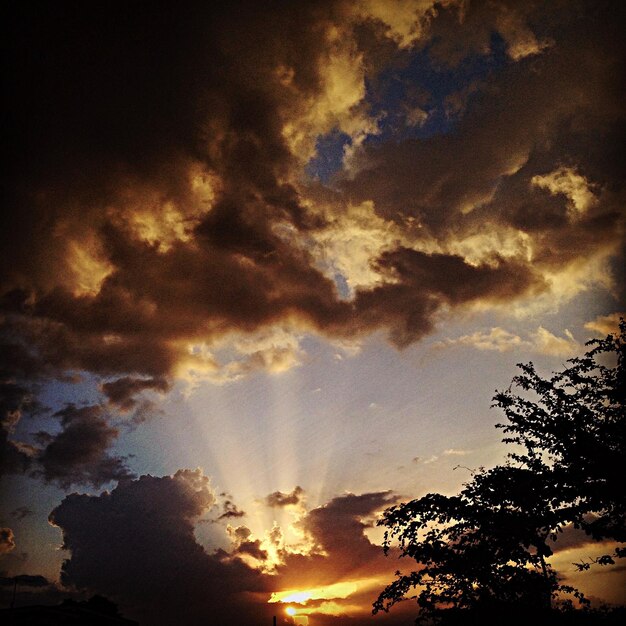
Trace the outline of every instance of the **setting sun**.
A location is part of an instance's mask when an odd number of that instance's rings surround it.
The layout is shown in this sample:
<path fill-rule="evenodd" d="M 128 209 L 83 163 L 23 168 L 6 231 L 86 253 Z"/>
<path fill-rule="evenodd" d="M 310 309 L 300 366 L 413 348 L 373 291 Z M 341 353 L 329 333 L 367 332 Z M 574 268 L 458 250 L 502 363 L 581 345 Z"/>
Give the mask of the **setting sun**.
<path fill-rule="evenodd" d="M 290 606 L 286 608 L 285 611 L 289 616 L 293 616 L 296 615 L 296 609 Z"/>

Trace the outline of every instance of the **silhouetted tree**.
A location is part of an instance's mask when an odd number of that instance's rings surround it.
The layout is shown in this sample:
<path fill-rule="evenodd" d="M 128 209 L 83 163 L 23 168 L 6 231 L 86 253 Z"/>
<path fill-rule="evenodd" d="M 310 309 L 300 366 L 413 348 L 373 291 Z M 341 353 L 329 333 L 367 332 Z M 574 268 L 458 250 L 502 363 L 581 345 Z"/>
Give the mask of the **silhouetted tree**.
<path fill-rule="evenodd" d="M 493 405 L 503 409 L 509 423 L 498 425 L 507 435 L 504 441 L 515 446 L 506 463 L 489 470 L 479 469 L 456 497 L 434 494 L 388 509 L 379 523 L 386 527 L 384 546 L 386 553 L 397 540 L 401 556 L 413 558 L 421 567 L 407 575 L 400 574 L 379 596 L 372 612 L 385 611 L 412 592 L 420 608 L 418 623 L 445 619 L 450 623 L 495 623 L 504 616 L 513 623 L 550 612 L 552 599 L 569 592 L 582 603 L 586 601 L 576 589 L 561 584 L 547 559 L 552 553 L 547 540 L 556 540 L 564 527 L 570 523 L 597 539 L 626 540 L 623 476 L 626 428 L 624 410 L 626 325 L 622 319 L 619 335 L 587 343 L 591 347 L 584 357 L 570 360 L 567 368 L 545 380 L 537 374 L 532 363 L 523 365 L 508 390 L 496 394 Z M 618 549 L 611 555 L 603 555 L 595 561 L 608 564 L 624 553 Z M 513 386 L 523 390 L 521 395 L 514 393 Z"/>
<path fill-rule="evenodd" d="M 543 473 L 549 468 L 548 485 L 552 491 L 551 499 L 554 507 L 559 507 L 563 524 L 569 521 L 597 540 L 610 539 L 620 542 L 626 541 L 626 482 L 623 478 L 626 473 L 626 413 L 623 406 L 626 393 L 626 323 L 621 319 L 619 335 L 609 335 L 606 339 L 587 342 L 592 348 L 582 357 L 569 360 L 570 366 L 548 379 L 540 378 L 532 363 L 519 366 L 523 372 L 513 379 L 513 385 L 524 391 L 523 395 L 514 394 L 511 388 L 494 396 L 494 405 L 504 410 L 508 423 L 498 425 L 508 436 L 503 441 L 521 446 L 521 450 L 508 454 L 511 460 L 532 471 Z M 613 563 L 612 555 L 605 555 L 596 560 L 601 564 Z M 613 556 L 625 556 L 625 551 L 617 548 Z M 607 357 L 615 362 L 601 363 Z"/>

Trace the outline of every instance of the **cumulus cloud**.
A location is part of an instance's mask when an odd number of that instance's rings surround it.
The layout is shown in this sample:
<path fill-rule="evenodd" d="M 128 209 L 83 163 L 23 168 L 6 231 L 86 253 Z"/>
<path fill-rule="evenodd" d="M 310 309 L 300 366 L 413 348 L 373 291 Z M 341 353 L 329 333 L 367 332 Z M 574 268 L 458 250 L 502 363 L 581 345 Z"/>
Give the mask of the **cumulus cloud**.
<path fill-rule="evenodd" d="M 111 404 L 117 407 L 122 411 L 129 411 L 137 407 L 138 403 L 136 395 L 147 390 L 154 390 L 163 393 L 169 389 L 170 385 L 164 378 L 151 378 L 145 379 L 134 377 L 122 377 L 110 382 L 102 383 L 101 389 Z"/>
<path fill-rule="evenodd" d="M 287 493 L 276 491 L 268 495 L 265 499 L 265 503 L 270 507 L 282 507 L 299 504 L 302 500 L 304 495 L 304 491 L 300 486 L 296 486 L 291 492 Z"/>
<path fill-rule="evenodd" d="M 222 624 L 239 624 L 248 617 L 263 615 L 269 620 L 276 609 L 267 603 L 273 595 L 288 589 L 327 587 L 342 579 L 352 581 L 349 591 L 332 597 L 340 603 L 331 614 L 353 614 L 356 591 L 373 593 L 379 578 L 391 576 L 395 564 L 385 557 L 380 547 L 370 542 L 365 533 L 374 517 L 398 498 L 390 492 L 342 495 L 315 509 L 304 513 L 300 519 L 300 531 L 307 539 L 307 546 L 288 546 L 278 525 L 264 538 L 255 537 L 248 526 L 227 526 L 226 532 L 232 542 L 229 551 L 200 546 L 194 534 L 194 526 L 218 501 L 208 478 L 199 470 L 180 470 L 172 476 L 157 477 L 147 476 L 120 482 L 115 489 L 97 496 L 70 494 L 50 513 L 50 522 L 61 529 L 68 558 L 62 565 L 61 581 L 82 591 L 102 593 L 119 603 L 126 614 L 153 624 L 168 624 L 174 621 L 189 623 L 210 614 Z M 359 597 L 359 607 L 369 605 Z M 316 600 L 308 607 L 316 611 Z M 271 570 L 269 560 L 275 561 Z"/>
<path fill-rule="evenodd" d="M 617 106 L 609 74 L 598 73 L 590 56 L 582 58 L 579 33 L 589 22 L 575 20 L 554 45 L 534 55 L 532 72 L 524 61 L 510 65 L 496 78 L 476 88 L 454 130 L 428 137 L 366 146 L 353 160 L 354 170 L 341 187 L 353 202 L 372 201 L 378 215 L 404 226 L 409 218 L 414 226 L 414 246 L 428 251 L 455 252 L 472 264 L 519 264 L 520 273 L 534 273 L 544 278 L 542 289 L 566 300 L 590 285 L 589 281 L 571 279 L 585 265 L 589 280 L 597 284 L 607 272 L 606 265 L 598 272 L 596 260 L 617 254 L 623 220 L 617 197 L 623 197 L 622 187 L 610 189 L 614 178 L 613 151 L 588 153 L 590 143 L 597 143 L 591 129 L 618 123 Z M 461 31 L 487 35 L 474 51 L 488 55 L 490 23 L 487 3 L 471 3 L 461 28 L 449 21 L 444 41 L 456 46 L 471 45 L 458 36 Z M 577 137 L 564 134 L 563 120 L 586 118 Z M 522 4 L 520 10 L 508 3 L 490 3 L 491 8 L 509 15 L 533 9 Z M 608 51 L 602 52 L 608 67 L 621 67 L 624 60 Z M 599 41 L 607 35 L 604 28 L 586 34 L 585 41 Z M 513 298 L 519 300 L 529 293 L 521 289 Z M 568 145 L 567 160 L 561 150 L 564 144 Z M 602 93 L 600 104 L 594 94 Z M 582 73 L 585 87 L 580 91 Z M 550 10 L 545 18 L 555 18 Z"/>
<path fill-rule="evenodd" d="M 175 475 L 157 478 L 147 475 L 135 480 L 122 481 L 113 491 L 94 496 L 71 494 L 51 513 L 49 521 L 62 529 L 64 545 L 70 555 L 62 567 L 62 581 L 82 589 L 93 589 L 123 604 L 125 612 L 151 624 L 192 623 L 210 615 L 224 624 L 238 624 L 250 617 L 251 605 L 258 614 L 264 612 L 263 603 L 245 599 L 247 594 L 259 593 L 266 589 L 266 583 L 261 574 L 223 552 L 207 553 L 194 537 L 194 523 L 215 505 L 216 498 L 208 478 L 199 470 L 179 470 Z"/>
<path fill-rule="evenodd" d="M 35 471 L 41 474 L 46 481 L 56 483 L 66 489 L 76 484 L 88 484 L 98 488 L 109 482 L 132 478 L 132 474 L 126 466 L 123 457 L 109 455 L 109 449 L 119 435 L 118 430 L 109 424 L 105 410 L 99 405 L 80 407 L 71 404 L 55 414 L 61 421 L 62 429 L 59 433 L 48 438 L 48 442 L 39 454 L 37 459 L 41 469 Z"/>
<path fill-rule="evenodd" d="M 389 491 L 360 494 L 347 494 L 335 497 L 325 504 L 309 511 L 303 516 L 298 525 L 307 540 L 309 548 L 305 551 L 291 551 L 288 546 L 281 547 L 278 553 L 279 563 L 276 568 L 277 582 L 274 591 L 301 587 L 308 588 L 340 580 L 362 580 L 393 571 L 394 564 L 383 556 L 380 546 L 374 545 L 364 532 L 370 527 L 370 520 L 383 510 L 397 501 L 397 496 Z"/>
<path fill-rule="evenodd" d="M 40 376 L 84 369 L 103 377 L 102 392 L 123 410 L 132 410 L 138 393 L 168 390 L 170 376 L 197 376 L 226 382 L 260 369 L 281 372 L 302 362 L 299 334 L 314 331 L 340 341 L 384 328 L 398 346 L 421 339 L 441 311 L 470 306 L 493 307 L 567 286 L 566 298 L 607 274 L 601 261 L 614 256 L 619 235 L 621 193 L 610 164 L 621 107 L 612 87 L 622 58 L 596 43 L 617 20 L 564 18 L 557 9 L 526 3 L 404 1 L 390 12 L 383 2 L 336 3 L 279 4 L 268 12 L 252 3 L 216 8 L 200 3 L 177 8 L 175 16 L 124 5 L 123 20 L 113 20 L 114 11 L 88 6 L 74 12 L 12 8 L 9 49 L 9 212 L 3 215 L 3 256 L 11 262 L 2 266 L 3 324 L 14 346 L 28 346 Z M 479 84 L 464 86 L 468 94 L 454 129 L 418 139 L 367 141 L 382 134 L 384 115 L 372 109 L 383 69 L 401 70 L 412 53 L 421 52 L 434 68 L 457 65 L 463 58 L 493 56 L 492 33 L 502 36 L 510 61 Z M 350 157 L 332 189 L 302 178 L 303 167 L 315 152 L 317 139 L 333 131 L 349 138 Z M 427 126 L 438 105 L 424 84 L 422 96 L 401 104 L 411 126 Z M 593 260 L 599 269 L 587 281 L 567 280 L 573 270 L 583 274 Z M 605 152 L 588 150 L 590 138 Z M 43 29 L 51 38 L 34 36 Z"/>
<path fill-rule="evenodd" d="M 263 547 L 263 542 L 259 539 L 252 538 L 252 532 L 247 526 L 239 526 L 235 527 L 228 525 L 226 530 L 231 540 L 232 548 L 231 553 L 240 557 L 245 561 L 251 562 L 254 566 L 264 562 L 268 559 L 269 553 Z"/>

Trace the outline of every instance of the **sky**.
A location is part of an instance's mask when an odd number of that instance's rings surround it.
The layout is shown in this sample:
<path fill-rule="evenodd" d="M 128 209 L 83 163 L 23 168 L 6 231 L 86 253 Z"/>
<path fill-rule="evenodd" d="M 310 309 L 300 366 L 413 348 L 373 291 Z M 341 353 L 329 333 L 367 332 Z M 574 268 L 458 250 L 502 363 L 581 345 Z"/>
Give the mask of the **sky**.
<path fill-rule="evenodd" d="M 546 375 L 585 350 L 585 341 L 611 333 L 624 310 L 624 95 L 623 5 L 613 2 L 502 0 L 308 0 L 304 2 L 55 2 L 6 3 L 1 28 L 4 98 L 0 289 L 0 575 L 3 607 L 10 603 L 10 577 L 22 575 L 16 603 L 43 603 L 100 593 L 144 625 L 249 624 L 291 623 L 315 626 L 413 623 L 417 607 L 409 601 L 373 618 L 370 605 L 399 568 L 410 572 L 411 563 L 383 554 L 377 518 L 386 507 L 433 492 L 455 494 L 475 469 L 502 463 L 507 451 L 495 426 L 503 417 L 490 407 L 495 390 L 508 388 L 518 363 L 532 362 Z M 571 563 L 600 549 L 574 533 L 556 545 L 553 566 L 597 602 L 626 602 L 623 565 L 578 574 Z"/>

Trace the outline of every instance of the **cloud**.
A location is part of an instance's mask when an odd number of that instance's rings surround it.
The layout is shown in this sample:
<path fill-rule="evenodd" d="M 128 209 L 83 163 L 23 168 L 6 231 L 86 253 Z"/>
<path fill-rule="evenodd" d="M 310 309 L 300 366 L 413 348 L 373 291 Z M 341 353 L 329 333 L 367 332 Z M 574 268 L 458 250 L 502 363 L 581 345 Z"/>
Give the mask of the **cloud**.
<path fill-rule="evenodd" d="M 300 334 L 280 326 L 276 325 L 241 336 L 234 333 L 229 333 L 209 344 L 205 341 L 188 345 L 186 354 L 179 358 L 175 372 L 177 377 L 187 381 L 192 389 L 203 380 L 208 380 L 215 384 L 224 384 L 232 382 L 258 371 L 264 371 L 276 374 L 286 371 L 301 364 L 306 355 L 300 344 Z"/>
<path fill-rule="evenodd" d="M 163 16 L 126 7 L 124 29 L 95 7 L 76 12 L 69 21 L 56 14 L 28 15 L 15 7 L 11 54 L 15 54 L 21 88 L 10 90 L 13 144 L 11 199 L 17 210 L 28 202 L 29 211 L 12 214 L 6 248 L 13 265 L 4 272 L 3 291 L 11 295 L 9 328 L 39 350 L 41 361 L 58 370 L 85 369 L 126 382 L 108 381 L 102 389 L 129 406 L 121 387 L 165 389 L 165 379 L 188 361 L 190 345 L 212 344 L 228 333 L 252 333 L 282 322 L 292 333 L 304 329 L 345 337 L 387 326 L 398 343 L 415 341 L 431 328 L 431 318 L 441 307 L 462 305 L 465 301 L 418 290 L 413 282 L 385 272 L 389 259 L 414 254 L 453 254 L 486 230 L 528 240 L 521 252 L 532 252 L 534 264 L 521 255 L 497 258 L 497 242 L 485 248 L 479 260 L 464 256 L 473 266 L 490 265 L 499 279 L 475 299 L 493 301 L 501 284 L 514 299 L 547 287 L 540 277 L 547 265 L 567 268 L 566 248 L 552 239 L 560 254 L 544 259 L 551 229 L 586 242 L 576 253 L 589 255 L 614 232 L 615 217 L 603 196 L 607 174 L 595 170 L 576 144 L 567 149 L 578 165 L 564 165 L 559 149 L 561 122 L 594 106 L 586 125 L 610 124 L 616 110 L 606 81 L 616 60 L 580 53 L 579 23 L 572 19 L 551 48 L 530 27 L 539 20 L 561 27 L 556 11 L 509 3 L 447 3 L 436 11 L 431 2 L 402 2 L 392 13 L 380 2 L 336 3 L 323 10 L 314 3 L 302 11 L 285 5 L 268 16 L 252 6 L 242 15 L 193 5 L 177 11 L 177 37 Z M 379 132 L 367 113 L 365 84 L 395 56 L 434 40 L 432 60 L 476 53 L 491 55 L 490 38 L 493 29 L 503 35 L 514 63 L 495 75 L 449 135 L 366 146 L 361 139 Z M 313 152 L 317 137 L 335 129 L 353 137 L 352 173 L 335 194 L 301 184 L 300 169 Z M 213 364 L 231 379 L 258 368 L 280 371 L 299 363 L 297 348 L 252 350 L 240 343 L 244 359 Z M 47 65 L 33 47 L 21 55 L 24 44 L 41 45 L 27 33 L 44 26 L 65 44 L 48 43 Z M 453 278 L 435 256 L 426 269 L 434 284 L 443 279 L 453 291 Z M 380 301 L 403 287 L 414 294 L 401 298 L 394 314 L 381 311 Z M 347 306 L 332 273 L 339 272 L 348 283 L 356 303 Z M 167 62 L 148 69 L 142 50 L 152 50 Z M 558 220 L 572 206 L 583 229 Z M 49 238 L 35 229 L 43 215 L 52 224 Z M 115 32 L 116 50 L 95 45 Z M 442 49 L 442 40 L 456 42 L 456 53 Z M 167 100 L 159 96 L 163 82 L 172 85 Z M 533 72 L 522 60 L 536 58 Z M 87 47 L 91 55 L 69 53 Z M 590 44 L 597 33 L 586 29 Z M 26 256 L 20 242 L 30 242 Z"/>
<path fill-rule="evenodd" d="M 371 525 L 371 519 L 398 499 L 390 492 L 342 495 L 315 509 L 303 513 L 298 523 L 301 534 L 307 538 L 306 546 L 286 544 L 280 527 L 275 526 L 265 539 L 255 537 L 247 526 L 227 526 L 226 531 L 232 543 L 229 551 L 200 546 L 194 534 L 194 526 L 217 502 L 208 478 L 199 470 L 180 470 L 172 476 L 157 477 L 147 476 L 120 482 L 115 489 L 97 496 L 73 494 L 68 496 L 50 513 L 50 522 L 61 529 L 68 556 L 62 567 L 61 582 L 80 591 L 101 593 L 120 603 L 123 613 L 155 625 L 197 620 L 210 614 L 222 624 L 239 624 L 255 615 L 270 619 L 277 609 L 268 604 L 271 595 L 282 590 L 326 588 L 344 579 L 350 588 L 344 593 L 330 594 L 340 605 L 334 612 L 354 614 L 354 597 L 365 592 L 374 594 L 377 585 L 392 575 L 395 564 L 383 555 L 382 548 L 370 542 L 365 533 Z M 359 606 L 369 608 L 367 598 L 359 598 Z M 310 610 L 316 613 L 316 600 L 310 599 Z"/>
<path fill-rule="evenodd" d="M 191 622 L 204 619 L 208 614 L 223 624 L 239 624 L 251 617 L 252 609 L 259 615 L 265 614 L 264 602 L 256 603 L 252 594 L 263 592 L 267 584 L 260 573 L 222 551 L 209 554 L 198 544 L 194 535 L 194 523 L 215 505 L 216 498 L 208 478 L 199 470 L 179 470 L 176 474 L 159 478 L 146 475 L 137 479 L 120 482 L 116 488 L 99 496 L 71 494 L 50 514 L 50 522 L 62 529 L 64 545 L 70 555 L 62 567 L 61 577 L 64 584 L 97 591 L 121 603 L 124 612 L 150 624 L 169 624 L 182 621 Z"/>
<path fill-rule="evenodd" d="M 30 467 L 32 460 L 32 455 L 29 449 L 22 446 L 9 439 L 9 434 L 4 428 L 0 428 L 0 475 L 12 473 L 20 473 L 25 471 Z"/>
<path fill-rule="evenodd" d="M 304 491 L 300 486 L 296 486 L 291 492 L 287 493 L 276 491 L 268 495 L 265 499 L 265 503 L 270 507 L 282 507 L 300 504 L 304 495 Z"/>
<path fill-rule="evenodd" d="M 563 527 L 557 535 L 557 539 L 555 540 L 549 539 L 549 545 L 555 553 L 574 548 L 578 548 L 590 543 L 595 543 L 592 537 L 586 533 L 581 529 L 575 528 L 571 523 Z M 610 551 L 615 546 L 610 546 L 612 548 L 606 551 Z M 592 548 L 597 551 L 598 547 Z M 601 551 L 603 548 L 599 548 Z"/>
<path fill-rule="evenodd" d="M 11 516 L 17 518 L 15 519 L 21 520 L 36 514 L 35 512 L 25 506 L 21 506 L 11 511 Z"/>
<path fill-rule="evenodd" d="M 402 247 L 392 252 L 383 253 L 377 264 L 379 271 L 388 277 L 388 281 L 370 290 L 357 292 L 355 303 L 361 314 L 357 323 L 369 328 L 384 325 L 390 327 L 390 339 L 399 346 L 405 346 L 423 337 L 432 330 L 436 313 L 447 307 L 457 307 L 482 301 L 495 303 L 502 303 L 525 293 L 535 293 L 542 288 L 542 279 L 523 263 L 518 262 L 474 265 L 464 261 L 459 255 L 445 254 L 428 254 L 415 250 Z"/>
<path fill-rule="evenodd" d="M 564 337 L 559 337 L 541 326 L 534 331 L 528 332 L 528 338 L 524 339 L 518 335 L 499 327 L 492 328 L 488 331 L 479 331 L 453 339 L 449 339 L 433 344 L 437 348 L 443 348 L 456 345 L 470 346 L 480 350 L 504 352 L 519 350 L 529 351 L 551 356 L 570 357 L 582 352 L 582 345 L 575 339 L 570 331 L 565 328 Z"/>
<path fill-rule="evenodd" d="M 621 172 L 623 105 L 613 77 L 623 74 L 623 51 L 605 43 L 622 37 L 612 10 L 584 2 L 576 14 L 543 3 L 401 1 L 391 11 L 384 1 L 337 1 L 279 5 L 187 3 L 172 14 L 125 4 L 119 12 L 99 6 L 33 12 L 15 2 L 7 18 L 7 208 L 1 219 L 0 306 L 3 349 L 0 382 L 7 403 L 0 438 L 3 472 L 27 471 L 37 451 L 13 439 L 11 430 L 22 413 L 33 410 L 37 385 L 89 371 L 112 409 L 134 414 L 128 421 L 140 422 L 151 409 L 150 395 L 168 391 L 176 379 L 227 383 L 259 371 L 280 374 L 306 360 L 304 337 L 313 332 L 337 344 L 358 345 L 368 333 L 386 332 L 394 346 L 405 347 L 429 334 L 441 318 L 476 310 L 521 314 L 556 308 L 588 288 L 615 288 L 624 224 Z M 130 475 L 123 460 L 108 453 L 118 434 L 103 414 L 66 424 L 41 453 L 42 475 L 63 485 L 93 484 Z M 575 354 L 576 340 L 541 329 L 526 338 L 497 329 L 461 339 L 484 349 L 507 350 L 519 346 L 561 356 Z M 307 174 L 307 165 L 327 136 L 345 137 L 338 170 L 326 185 Z M 456 78 L 450 92 L 432 86 L 448 73 Z"/>
<path fill-rule="evenodd" d="M 383 556 L 381 547 L 371 543 L 365 532 L 371 525 L 371 520 L 381 511 L 396 502 L 397 496 L 390 491 L 368 493 L 359 495 L 349 494 L 335 497 L 325 504 L 306 513 L 297 524 L 306 539 L 309 547 L 304 551 L 291 551 L 288 546 L 280 547 L 278 555 L 279 563 L 276 568 L 276 583 L 273 590 L 301 588 L 307 589 L 341 580 L 365 579 L 393 571 L 394 564 Z"/>
<path fill-rule="evenodd" d="M 246 515 L 245 511 L 239 509 L 235 503 L 231 500 L 228 499 L 223 502 L 223 512 L 219 515 L 218 520 L 226 519 L 239 518 L 243 517 Z"/>
<path fill-rule="evenodd" d="M 243 12 L 194 3 L 177 9 L 175 23 L 158 12 L 125 6 L 123 27 L 100 7 L 84 7 L 67 17 L 63 11 L 32 14 L 14 6 L 9 51 L 9 144 L 12 150 L 9 202 L 3 247 L 11 264 L 2 266 L 3 324 L 14 345 L 27 346 L 39 377 L 84 369 L 104 378 L 101 391 L 123 411 L 134 410 L 139 392 L 168 390 L 172 376 L 227 382 L 261 369 L 279 373 L 303 361 L 298 337 L 312 331 L 340 341 L 385 328 L 397 346 L 417 341 L 432 329 L 435 316 L 459 308 L 504 306 L 567 286 L 562 297 L 570 297 L 605 274 L 602 262 L 616 252 L 621 199 L 608 161 L 619 107 L 611 86 L 621 59 L 595 42 L 608 36 L 603 20 L 564 19 L 557 9 L 517 3 L 402 2 L 391 12 L 380 2 L 337 2 L 299 8 L 283 5 L 269 13 L 251 5 Z M 371 112 L 367 84 L 377 88 L 381 71 L 400 68 L 413 53 L 422 51 L 435 70 L 468 57 L 496 55 L 490 38 L 495 30 L 503 37 L 511 62 L 469 89 L 455 128 L 420 139 L 365 140 L 380 135 L 382 114 Z M 303 181 L 302 170 L 315 151 L 316 139 L 334 130 L 351 138 L 350 156 L 333 189 Z M 588 152 L 590 137 L 606 148 L 603 154 Z M 566 135 L 567 122 L 578 119 L 576 135 Z M 54 33 L 52 39 L 33 36 L 40 31 Z M 568 279 L 574 270 L 588 279 Z M 165 99 L 161 85 L 172 85 Z M 598 271 L 584 273 L 594 261 Z M 115 40 L 115 48 L 97 42 Z"/>
<path fill-rule="evenodd" d="M 614 334 L 619 332 L 619 320 L 622 318 L 626 318 L 626 313 L 622 312 L 621 313 L 617 312 L 609 315 L 596 317 L 594 320 L 588 322 L 584 325 L 586 329 L 598 334 L 601 336 L 605 336 L 609 334 Z"/>
<path fill-rule="evenodd" d="M 0 475 L 25 472 L 32 463 L 33 450 L 21 442 L 16 442 L 10 438 L 20 420 L 25 413 L 35 413 L 41 408 L 32 390 L 26 382 L 22 382 L 16 375 L 30 373 L 30 364 L 22 349 L 8 344 L 0 345 L 0 404 Z"/>
<path fill-rule="evenodd" d="M 47 444 L 41 451 L 37 460 L 42 469 L 36 470 L 47 482 L 53 482 L 66 489 L 75 484 L 87 484 L 98 487 L 110 482 L 131 478 L 133 475 L 126 466 L 124 458 L 108 454 L 108 450 L 118 437 L 119 431 L 109 424 L 104 409 L 98 405 L 80 407 L 70 404 L 54 415 L 61 420 L 62 430 L 51 438 Z"/>
<path fill-rule="evenodd" d="M 4 527 L 6 528 L 0 528 L 0 556 L 8 553 L 15 549 L 15 538 L 12 529 Z"/>
<path fill-rule="evenodd" d="M 571 357 L 578 353 L 582 352 L 582 345 L 576 341 L 571 332 L 567 329 L 564 331 L 565 337 L 559 337 L 544 328 L 540 326 L 534 333 L 531 333 L 531 340 L 536 351 L 542 354 L 553 356 L 562 356 Z"/>
<path fill-rule="evenodd" d="M 116 406 L 120 411 L 129 411 L 137 407 L 138 401 L 135 396 L 139 393 L 148 390 L 154 390 L 163 393 L 169 390 L 170 386 L 167 380 L 163 378 L 153 378 L 145 379 L 133 377 L 122 377 L 110 382 L 103 383 L 100 387 L 111 404 Z"/>
<path fill-rule="evenodd" d="M 523 339 L 517 335 L 499 327 L 494 327 L 488 332 L 477 331 L 469 335 L 465 335 L 455 339 L 447 339 L 434 345 L 442 348 L 447 346 L 456 345 L 468 345 L 478 349 L 504 352 L 520 348 L 526 345 Z"/>
<path fill-rule="evenodd" d="M 566 167 L 562 167 L 545 175 L 536 175 L 532 177 L 531 184 L 540 188 L 545 189 L 553 195 L 562 194 L 568 199 L 568 212 L 571 219 L 578 219 L 597 203 L 597 198 L 591 189 L 588 182 L 585 177 L 577 173 L 574 169 Z"/>
<path fill-rule="evenodd" d="M 341 184 L 345 194 L 353 203 L 372 202 L 378 216 L 401 226 L 409 237 L 408 225 L 412 223 L 412 247 L 423 250 L 461 254 L 468 263 L 518 264 L 530 274 L 544 278 L 542 290 L 568 299 L 591 284 L 601 283 L 607 267 L 597 272 L 597 258 L 615 255 L 621 238 L 620 191 L 610 189 L 614 174 L 613 150 L 594 149 L 593 157 L 587 150 L 598 142 L 593 133 L 620 123 L 609 75 L 594 69 L 601 58 L 611 67 L 621 66 L 623 60 L 594 43 L 595 53 L 583 58 L 580 46 L 581 32 L 589 22 L 583 19 L 570 22 L 567 29 L 555 30 L 555 44 L 534 56 L 532 71 L 524 60 L 510 65 L 474 91 L 454 129 L 423 138 L 365 145 L 353 158 L 353 169 Z M 488 55 L 491 19 L 487 3 L 471 3 L 461 25 L 453 21 L 433 20 L 433 25 L 446 24 L 446 36 L 441 39 L 469 54 L 472 48 L 462 35 L 482 32 L 486 38 L 476 44 L 475 52 Z M 510 15 L 528 10 L 530 4 L 518 10 L 508 3 L 490 3 L 496 13 Z M 572 118 L 581 119 L 581 133 L 569 136 L 561 124 Z M 584 40 L 601 42 L 606 35 L 604 28 L 585 33 Z M 578 264 L 587 267 L 588 281 L 568 280 L 570 274 L 579 271 Z M 538 292 L 520 290 L 512 299 L 523 300 L 526 295 L 536 298 Z M 544 17 L 550 22 L 556 16 L 550 9 Z M 615 143 L 608 135 L 606 147 Z M 559 289 L 565 283 L 568 291 Z"/>
<path fill-rule="evenodd" d="M 245 562 L 250 562 L 250 559 L 245 557 L 251 557 L 253 565 L 267 561 L 269 554 L 263 547 L 263 543 L 260 539 L 251 539 L 252 532 L 248 527 L 244 526 L 235 527 L 228 525 L 226 530 L 231 539 L 232 547 L 231 553 L 241 557 Z"/>
<path fill-rule="evenodd" d="M 450 448 L 443 451 L 443 454 L 447 456 L 464 456 L 470 453 L 470 451 L 468 450 Z"/>
<path fill-rule="evenodd" d="M 539 54 L 552 44 L 546 40 L 539 40 L 526 23 L 525 16 L 523 15 L 524 7 L 520 10 L 514 6 L 502 4 L 499 8 L 496 18 L 496 24 L 500 33 L 504 38 L 507 44 L 507 53 L 514 61 L 518 61 L 527 57 Z"/>

